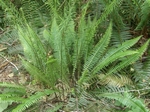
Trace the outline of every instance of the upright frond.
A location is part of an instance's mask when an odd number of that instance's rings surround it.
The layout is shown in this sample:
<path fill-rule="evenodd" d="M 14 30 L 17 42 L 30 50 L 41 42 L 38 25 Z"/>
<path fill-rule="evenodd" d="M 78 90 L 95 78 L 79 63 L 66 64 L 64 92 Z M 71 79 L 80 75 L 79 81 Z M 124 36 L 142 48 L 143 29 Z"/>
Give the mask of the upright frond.
<path fill-rule="evenodd" d="M 25 108 L 28 108 L 35 103 L 39 101 L 39 99 L 40 99 L 44 96 L 52 94 L 54 91 L 50 90 L 45 90 L 42 92 L 38 92 L 35 94 L 26 99 L 25 100 L 22 104 L 19 104 L 16 108 L 11 111 L 14 112 L 21 112 L 25 110 L 27 109 Z"/>
<path fill-rule="evenodd" d="M 85 81 L 85 75 L 90 71 L 91 71 L 95 64 L 97 64 L 97 63 L 99 60 L 103 55 L 103 54 L 108 46 L 110 40 L 112 29 L 112 23 L 110 23 L 110 24 L 104 35 L 101 39 L 95 46 L 88 57 L 84 65 L 82 76 L 80 78 L 79 83 L 81 83 L 84 79 Z"/>
<path fill-rule="evenodd" d="M 110 23 L 110 24 L 104 35 L 101 39 L 96 45 L 93 49 L 89 56 L 88 57 L 88 58 L 85 63 L 83 71 L 90 70 L 93 68 L 93 67 L 99 60 L 105 51 L 109 43 L 111 35 L 112 29 L 112 23 Z"/>

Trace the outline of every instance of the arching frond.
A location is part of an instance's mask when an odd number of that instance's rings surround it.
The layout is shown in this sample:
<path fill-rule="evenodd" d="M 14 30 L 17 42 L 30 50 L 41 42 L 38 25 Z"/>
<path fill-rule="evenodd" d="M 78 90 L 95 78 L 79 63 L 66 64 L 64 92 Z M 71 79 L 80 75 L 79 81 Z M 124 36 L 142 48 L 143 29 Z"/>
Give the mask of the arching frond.
<path fill-rule="evenodd" d="M 21 103 L 25 100 L 24 99 L 22 96 L 26 95 L 26 88 L 23 86 L 10 83 L 0 83 L 0 88 L 2 91 L 0 93 L 0 104 L 3 105 L 3 104 L 7 105 L 7 107 L 13 103 Z M 0 107 L 0 110 L 3 110 L 4 108 L 5 107 Z"/>
<path fill-rule="evenodd" d="M 131 64 L 136 61 L 140 58 L 147 48 L 149 44 L 149 40 L 150 41 L 149 39 L 144 45 L 137 50 L 137 52 L 138 52 L 140 53 L 136 54 L 126 57 L 128 58 L 123 58 L 123 59 L 119 64 L 114 67 L 111 68 L 108 73 L 109 74 L 117 72 L 119 70 L 120 70 L 125 67 Z"/>
<path fill-rule="evenodd" d="M 19 104 L 16 108 L 11 111 L 14 112 L 21 112 L 25 110 L 27 109 L 25 108 L 28 108 L 35 103 L 39 101 L 39 99 L 40 99 L 44 96 L 52 94 L 54 91 L 50 90 L 45 90 L 42 92 L 38 92 L 35 94 L 26 99 L 25 100 L 22 104 Z"/>
<path fill-rule="evenodd" d="M 101 97 L 104 97 L 117 100 L 124 105 L 128 107 L 134 112 L 148 112 L 148 111 L 145 106 L 143 102 L 139 99 L 133 97 L 128 93 L 126 92 L 122 94 L 116 93 L 107 93 L 98 95 Z"/>

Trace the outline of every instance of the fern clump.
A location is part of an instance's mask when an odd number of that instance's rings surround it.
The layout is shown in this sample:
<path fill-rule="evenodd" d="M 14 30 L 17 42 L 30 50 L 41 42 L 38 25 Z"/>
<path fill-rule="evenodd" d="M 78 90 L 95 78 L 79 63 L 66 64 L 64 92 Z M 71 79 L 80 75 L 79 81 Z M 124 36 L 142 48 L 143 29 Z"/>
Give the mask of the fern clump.
<path fill-rule="evenodd" d="M 18 11 L 15 7 L 14 4 L 7 1 L 0 0 L 3 5 L 3 8 L 7 9 L 13 18 L 11 21 L 13 25 L 23 49 L 23 56 L 19 56 L 23 65 L 30 75 L 32 80 L 31 85 L 35 81 L 37 85 L 40 84 L 40 89 L 36 88 L 33 92 L 29 92 L 30 88 L 19 86 L 18 93 L 9 91 L 0 96 L 2 100 L 11 101 L 8 103 L 17 102 L 12 112 L 20 112 L 25 111 L 30 108 L 34 104 L 40 104 L 45 96 L 49 101 L 52 108 L 53 103 L 58 108 L 53 108 L 52 110 L 56 111 L 60 109 L 68 111 L 81 111 L 85 110 L 91 106 L 90 110 L 97 108 L 103 107 L 103 102 L 109 102 L 110 99 L 114 99 L 115 102 L 120 102 L 123 100 L 122 104 L 128 107 L 128 110 L 133 111 L 139 110 L 142 112 L 147 112 L 145 105 L 140 100 L 135 97 L 132 97 L 123 90 L 133 88 L 135 82 L 132 78 L 132 73 L 130 68 L 135 62 L 139 60 L 146 51 L 149 45 L 149 40 L 145 41 L 141 46 L 135 46 L 142 37 L 140 36 L 133 37 L 128 30 L 128 25 L 125 25 L 121 16 L 118 11 L 118 8 L 126 1 L 120 0 L 115 0 L 107 2 L 103 1 L 102 3 L 104 7 L 101 15 L 90 16 L 88 12 L 91 5 L 96 4 L 92 1 L 88 1 L 80 8 L 75 6 L 81 6 L 80 1 L 60 1 L 62 0 L 54 1 L 41 1 L 39 4 L 36 0 L 30 1 L 22 1 L 22 6 Z M 109 17 L 114 13 L 117 15 L 120 23 L 118 25 L 114 19 Z M 12 91 L 16 87 L 5 84 L 5 88 L 13 88 Z M 115 106 L 115 104 L 108 104 L 108 107 Z M 31 5 L 31 7 L 27 8 L 26 7 Z M 109 98 L 109 100 L 104 98 L 105 97 Z M 11 7 L 14 10 L 10 10 Z M 98 36 L 95 34 L 101 34 Z M 107 108 L 103 109 L 107 111 Z M 62 102 L 62 104 L 58 103 Z M 111 93 L 116 92 L 118 93 Z M 116 94 L 121 93 L 123 94 Z"/>

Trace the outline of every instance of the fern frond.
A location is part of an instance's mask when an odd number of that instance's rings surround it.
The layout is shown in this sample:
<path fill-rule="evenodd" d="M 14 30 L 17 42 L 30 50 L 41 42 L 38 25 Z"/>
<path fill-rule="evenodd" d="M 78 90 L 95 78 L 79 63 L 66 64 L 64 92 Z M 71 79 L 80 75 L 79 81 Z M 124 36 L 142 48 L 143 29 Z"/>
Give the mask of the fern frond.
<path fill-rule="evenodd" d="M 20 89 L 25 89 L 25 87 L 15 84 L 8 83 L 2 82 L 4 83 L 0 83 L 0 87 L 15 88 Z"/>
<path fill-rule="evenodd" d="M 149 44 L 149 40 L 150 41 L 149 39 L 144 45 L 137 50 L 138 53 L 135 54 L 127 57 L 128 58 L 123 59 L 122 62 L 121 62 L 117 65 L 109 70 L 108 74 L 114 73 L 129 65 L 136 61 L 140 58 L 147 48 Z"/>
<path fill-rule="evenodd" d="M 12 46 L 8 48 L 8 54 L 14 55 L 17 54 L 23 54 L 23 49 L 21 45 L 19 44 L 17 45 L 16 45 L 12 47 Z"/>
<path fill-rule="evenodd" d="M 56 76 L 51 77 L 53 76 L 46 77 L 46 74 L 45 74 L 40 70 L 36 67 L 30 63 L 24 60 L 22 60 L 22 62 L 25 67 L 29 72 L 32 76 L 33 74 L 33 77 L 39 81 L 44 82 L 42 83 L 47 84 L 53 87 L 54 87 L 55 84 L 57 79 Z"/>
<path fill-rule="evenodd" d="M 85 63 L 83 71 L 90 70 L 93 68 L 93 67 L 99 60 L 105 51 L 109 43 L 111 35 L 112 29 L 112 24 L 111 22 L 107 30 L 106 31 L 104 36 L 103 37 L 97 44 L 93 49 L 90 55 Z"/>
<path fill-rule="evenodd" d="M 100 85 L 102 86 L 94 84 L 88 89 L 89 93 L 92 93 L 90 94 L 96 97 L 96 98 L 101 99 L 101 98 L 97 97 L 101 94 L 110 93 L 121 93 L 127 89 L 124 87 L 118 87 L 120 86 L 116 87 L 118 86 L 108 85 Z"/>
<path fill-rule="evenodd" d="M 129 51 L 123 51 L 125 52 L 122 51 L 112 54 L 112 56 L 107 56 L 103 58 L 105 59 L 100 60 L 100 63 L 92 70 L 94 71 L 93 74 L 94 74 L 101 70 L 101 69 L 106 67 L 114 61 L 116 61 L 116 60 L 126 56 L 132 55 L 137 53 L 139 53 L 135 51 L 131 51 L 127 50 Z"/>
<path fill-rule="evenodd" d="M 76 71 L 81 71 L 82 69 L 83 68 L 82 61 L 83 59 L 83 62 L 86 60 L 89 54 L 89 50 L 91 50 L 93 46 L 93 41 L 94 37 L 93 39 L 95 32 L 96 34 L 96 28 L 97 20 L 95 17 L 92 21 L 90 17 L 86 20 L 85 10 L 86 11 L 88 7 L 88 5 L 87 3 L 83 10 L 81 14 L 81 17 L 79 17 L 79 22 L 78 22 L 76 27 L 75 27 L 77 31 L 76 32 L 76 36 L 74 44 L 73 54 L 72 59 L 73 57 L 73 73 L 72 73 L 74 76 L 75 72 Z M 78 72 L 77 78 L 78 76 L 78 79 L 81 74 L 81 72 Z"/>
<path fill-rule="evenodd" d="M 8 95 L 8 97 L 12 97 L 10 96 L 14 97 L 19 96 L 17 97 L 25 95 L 26 93 L 27 92 L 25 86 L 24 89 L 17 88 L 13 88 L 5 87 L 2 93 L 4 95 Z"/>
<path fill-rule="evenodd" d="M 66 30 L 66 31 L 71 28 L 71 30 L 73 30 L 74 24 L 71 22 L 68 21 L 71 19 L 64 21 L 62 21 L 59 25 L 56 20 L 58 19 L 54 18 L 52 22 L 51 31 L 50 33 L 50 37 L 49 37 L 51 41 L 50 44 L 51 44 L 51 48 L 53 51 L 54 52 L 53 56 L 57 59 L 58 66 L 60 70 L 59 71 L 61 78 L 61 80 L 65 80 L 67 83 L 68 79 L 69 66 L 68 66 L 70 61 L 69 56 L 70 58 L 70 51 L 67 50 L 71 50 L 71 46 L 66 45 L 68 44 L 68 41 L 72 41 L 73 37 L 74 39 L 74 34 L 70 37 L 67 36 L 69 35 L 66 35 L 64 30 Z M 59 27 L 60 25 L 64 25 L 61 30 Z M 73 25 L 69 27 L 65 22 L 66 22 L 71 25 Z M 73 33 L 75 32 L 70 32 Z M 66 47 L 68 46 L 68 48 Z"/>
<path fill-rule="evenodd" d="M 93 49 L 89 56 L 88 57 L 84 65 L 82 76 L 80 78 L 78 82 L 81 84 L 83 81 L 84 79 L 85 81 L 85 76 L 87 72 L 91 70 L 93 67 L 99 60 L 105 51 L 109 43 L 111 35 L 112 28 L 112 24 L 111 22 L 103 37 L 96 45 Z"/>
<path fill-rule="evenodd" d="M 0 103 L 6 102 L 9 103 L 7 102 L 11 103 L 13 102 L 17 103 L 21 103 L 25 101 L 25 99 L 21 97 L 17 96 L 13 96 L 10 94 L 2 94 L 4 95 L 0 95 Z"/>
<path fill-rule="evenodd" d="M 145 27 L 145 25 L 149 20 L 150 15 L 149 17 L 150 13 L 150 0 L 145 0 L 142 6 L 141 7 L 142 9 L 140 13 L 141 13 L 141 19 L 137 27 L 136 26 L 136 30 L 141 29 L 144 25 Z"/>
<path fill-rule="evenodd" d="M 128 76 L 120 74 L 116 74 L 108 75 L 108 76 L 104 74 L 99 74 L 97 75 L 93 78 L 89 79 L 85 82 L 83 83 L 83 87 L 86 89 L 90 90 L 99 91 L 99 93 L 112 92 L 116 92 L 123 91 L 124 86 L 128 85 L 132 85 L 133 83 L 133 82 Z"/>
<path fill-rule="evenodd" d="M 126 85 L 130 85 L 133 84 L 132 80 L 126 76 L 120 75 L 119 76 L 115 75 L 106 76 L 103 74 L 102 74 L 98 75 L 99 82 L 98 80 L 98 82 L 102 85 L 106 85 L 110 86 L 108 85 L 116 87 L 121 87 Z"/>
<path fill-rule="evenodd" d="M 135 71 L 133 75 L 133 78 L 137 85 L 135 86 L 139 88 L 148 87 L 149 86 L 150 74 L 150 57 L 149 53 L 150 53 L 148 50 L 148 53 L 146 57 L 142 57 L 145 58 L 144 61 L 137 61 L 133 66 L 133 70 Z M 145 90 L 143 94 L 146 94 Z"/>
<path fill-rule="evenodd" d="M 122 0 L 113 0 L 105 9 L 97 23 L 97 25 L 104 21 L 104 19 L 105 21 L 108 16 L 114 9 L 115 8 L 119 5 L 121 4 Z"/>
<path fill-rule="evenodd" d="M 43 22 L 48 20 L 47 16 L 48 17 L 49 16 L 48 12 L 46 17 L 46 15 L 43 14 L 45 14 L 44 10 L 46 10 L 45 4 L 41 2 L 37 2 L 36 0 L 22 0 L 22 4 L 21 8 L 27 21 L 28 21 L 28 23 L 32 24 L 32 26 L 36 27 L 40 27 L 44 26 L 45 22 Z"/>
<path fill-rule="evenodd" d="M 52 23 L 51 30 L 51 37 L 50 37 L 52 41 L 52 47 L 54 51 L 54 55 L 58 61 L 59 64 L 61 64 L 61 63 L 66 65 L 65 61 L 66 63 L 66 60 L 65 51 L 63 37 L 62 39 L 61 29 L 59 29 L 59 27 L 56 21 L 56 19 L 55 17 Z"/>
<path fill-rule="evenodd" d="M 26 87 L 24 87 L 20 85 L 13 84 L 7 83 L 0 83 L 0 87 L 2 87 L 3 91 L 1 91 L 0 96 L 0 103 L 4 103 L 2 102 L 9 103 L 14 103 L 12 102 L 18 103 L 22 103 L 24 100 L 25 99 L 21 97 L 24 95 L 26 95 Z"/>
<path fill-rule="evenodd" d="M 46 63 L 46 52 L 45 48 L 42 43 L 40 39 L 30 26 L 27 24 L 25 24 L 25 26 L 18 25 L 17 29 L 18 29 L 19 38 L 23 47 L 25 56 L 27 57 L 28 61 L 31 61 L 32 59 L 32 63 L 36 66 L 40 68 L 43 68 L 44 64 L 45 61 Z M 42 61 L 41 59 L 42 56 Z"/>
<path fill-rule="evenodd" d="M 117 47 L 119 47 L 117 46 L 121 44 L 127 40 L 131 39 L 132 36 L 129 31 L 131 30 L 131 29 L 123 24 L 123 25 L 118 24 L 121 26 L 116 26 L 117 28 L 113 30 L 112 37 L 111 42 L 112 40 L 112 45 Z M 114 19 L 118 22 L 118 21 L 115 17 Z"/>
<path fill-rule="evenodd" d="M 101 70 L 101 69 L 114 61 L 116 61 L 116 59 L 117 59 L 121 56 L 122 58 L 123 54 L 125 57 L 126 53 L 122 53 L 124 52 L 131 47 L 136 43 L 138 42 L 138 41 L 141 37 L 140 35 L 139 37 L 129 40 L 126 41 L 120 45 L 116 48 L 113 48 L 109 50 L 108 51 L 105 56 L 101 59 L 97 65 L 93 68 L 92 73 L 96 73 Z M 137 52 L 133 52 L 131 53 L 130 51 L 128 51 L 132 54 L 133 53 L 133 54 Z"/>
<path fill-rule="evenodd" d="M 128 107 L 134 112 L 148 112 L 148 111 L 145 106 L 143 102 L 139 99 L 135 98 L 134 98 L 128 93 L 126 92 L 122 94 L 112 93 L 106 93 L 98 95 L 101 97 L 104 97 L 117 100 L 118 101 Z"/>
<path fill-rule="evenodd" d="M 19 19 L 15 19 L 19 17 L 19 14 L 17 10 L 16 9 L 16 8 L 13 3 L 8 0 L 2 1 L 4 0 L 0 0 L 0 5 L 5 11 L 7 15 L 6 20 L 6 25 L 9 25 L 7 26 L 12 25 L 16 25 L 14 24 L 18 23 Z"/>
<path fill-rule="evenodd" d="M 25 110 L 27 109 L 25 108 L 28 108 L 32 105 L 37 102 L 44 96 L 49 95 L 55 92 L 51 90 L 45 90 L 42 92 L 38 92 L 34 95 L 33 95 L 26 99 L 25 100 L 22 104 L 19 104 L 16 108 L 11 111 L 14 112 L 21 112 Z"/>
<path fill-rule="evenodd" d="M 78 35 L 80 39 L 82 37 L 83 39 L 78 40 L 80 41 L 84 44 L 81 46 L 81 56 L 85 57 L 84 58 L 84 61 L 86 61 L 89 55 L 89 50 L 90 52 L 93 48 L 94 40 L 94 38 L 93 38 L 95 34 L 97 29 L 96 30 L 97 19 L 95 18 L 93 19 L 89 17 L 87 21 L 85 21 L 81 24 L 79 26 L 79 33 L 78 31 L 79 35 Z M 84 31 L 82 30 L 85 29 Z"/>

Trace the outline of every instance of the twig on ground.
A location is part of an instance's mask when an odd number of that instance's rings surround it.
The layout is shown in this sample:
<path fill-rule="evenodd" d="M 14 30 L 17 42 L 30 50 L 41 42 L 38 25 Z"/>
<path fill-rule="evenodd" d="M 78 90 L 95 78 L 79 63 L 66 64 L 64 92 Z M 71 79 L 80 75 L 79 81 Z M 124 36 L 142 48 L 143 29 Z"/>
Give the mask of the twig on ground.
<path fill-rule="evenodd" d="M 10 61 L 4 56 L 0 54 L 1 58 L 2 57 L 8 62 L 15 67 L 18 72 L 19 75 L 20 73 L 18 67 L 12 62 Z"/>

